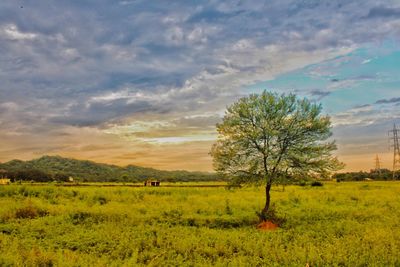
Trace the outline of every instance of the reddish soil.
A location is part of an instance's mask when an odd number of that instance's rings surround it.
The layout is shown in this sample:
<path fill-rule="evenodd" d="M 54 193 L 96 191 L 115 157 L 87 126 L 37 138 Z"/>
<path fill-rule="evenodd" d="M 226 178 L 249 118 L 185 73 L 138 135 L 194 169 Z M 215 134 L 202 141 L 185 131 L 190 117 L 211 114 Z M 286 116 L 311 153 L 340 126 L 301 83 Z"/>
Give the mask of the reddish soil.
<path fill-rule="evenodd" d="M 274 230 L 278 228 L 278 225 L 273 223 L 274 222 L 268 221 L 264 221 L 257 226 L 257 227 L 259 230 L 266 231 Z"/>

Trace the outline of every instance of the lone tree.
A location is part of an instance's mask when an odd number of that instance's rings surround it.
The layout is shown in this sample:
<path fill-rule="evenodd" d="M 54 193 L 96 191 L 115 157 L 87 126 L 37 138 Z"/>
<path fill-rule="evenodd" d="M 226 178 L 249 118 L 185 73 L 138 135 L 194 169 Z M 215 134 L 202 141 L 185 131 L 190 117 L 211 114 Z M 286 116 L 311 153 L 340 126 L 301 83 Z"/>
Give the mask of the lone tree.
<path fill-rule="evenodd" d="M 331 135 L 331 128 L 330 117 L 321 115 L 322 105 L 312 103 L 308 100 L 298 98 L 293 94 L 278 94 L 265 91 L 260 94 L 254 94 L 240 99 L 235 103 L 228 107 L 222 122 L 217 124 L 218 138 L 211 151 L 214 161 L 214 167 L 216 171 L 230 179 L 232 183 L 240 184 L 245 183 L 265 184 L 266 203 L 259 216 L 263 220 L 268 219 L 270 203 L 270 192 L 272 184 L 284 180 L 308 177 L 326 177 L 330 172 L 340 169 L 343 165 L 330 153 L 336 149 L 335 141 L 326 141 Z"/>

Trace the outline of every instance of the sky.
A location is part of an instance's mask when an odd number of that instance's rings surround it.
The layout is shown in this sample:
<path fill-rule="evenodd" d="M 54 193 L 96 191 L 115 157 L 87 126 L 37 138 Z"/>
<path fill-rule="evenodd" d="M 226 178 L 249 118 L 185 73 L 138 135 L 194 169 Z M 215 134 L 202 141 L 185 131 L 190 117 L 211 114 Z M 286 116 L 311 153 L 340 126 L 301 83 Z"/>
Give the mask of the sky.
<path fill-rule="evenodd" d="M 82 0 L 57 1 L 43 0 L 1 0 L 0 6 L 0 162 L 16 158 L 25 160 L 47 155 L 58 155 L 121 165 L 131 164 L 170 170 L 178 169 L 212 171 L 212 160 L 208 152 L 217 136 L 215 126 L 221 119 L 227 106 L 241 97 L 264 90 L 282 93 L 293 93 L 323 104 L 323 112 L 332 116 L 333 136 L 338 146 L 336 154 L 346 165 L 346 170 L 368 170 L 374 167 L 375 154 L 380 156 L 383 167 L 391 168 L 391 154 L 387 133 L 395 123 L 400 124 L 400 0 L 300 0 L 162 1 L 134 0 L 130 1 Z"/>

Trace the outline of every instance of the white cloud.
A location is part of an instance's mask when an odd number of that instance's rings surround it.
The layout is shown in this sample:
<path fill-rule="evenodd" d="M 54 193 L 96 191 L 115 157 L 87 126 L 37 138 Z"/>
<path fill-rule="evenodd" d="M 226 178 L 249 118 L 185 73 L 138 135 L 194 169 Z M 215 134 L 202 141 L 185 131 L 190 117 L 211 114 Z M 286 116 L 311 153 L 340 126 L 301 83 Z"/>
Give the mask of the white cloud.
<path fill-rule="evenodd" d="M 190 142 L 208 141 L 212 141 L 216 140 L 216 135 L 191 135 L 193 136 L 189 136 L 169 137 L 149 138 L 140 138 L 137 140 L 154 144 L 176 144 Z"/>
<path fill-rule="evenodd" d="M 381 122 L 390 120 L 394 121 L 400 117 L 400 111 L 395 104 L 389 104 L 383 105 L 377 104 L 365 105 L 360 107 L 356 107 L 348 110 L 344 112 L 341 112 L 332 116 L 333 127 L 351 125 L 364 126 L 376 124 Z"/>
<path fill-rule="evenodd" d="M 39 1 L 26 12 L 13 13 L 14 1 L 6 0 L 1 3 L 0 38 L 0 63 L 0 100 L 6 102 L 12 102 L 19 106 L 29 106 L 30 111 L 19 113 L 16 118 L 31 121 L 35 118 L 41 123 L 59 123 L 83 126 L 91 125 L 101 128 L 110 123 L 133 121 L 142 114 L 158 116 L 172 114 L 177 117 L 189 116 L 209 111 L 214 113 L 219 112 L 244 93 L 241 89 L 254 82 L 272 79 L 280 74 L 347 53 L 364 44 L 398 36 L 399 20 L 390 9 L 396 4 L 385 1 L 366 0 L 358 3 L 338 1 L 325 2 L 288 0 L 264 2 L 256 1 L 206 2 L 174 1 L 155 4 L 148 1 L 99 2 L 94 9 L 79 2 L 60 1 L 51 6 Z M 380 23 L 376 23 L 376 17 L 368 18 L 369 11 L 378 6 L 385 6 L 379 13 Z M 335 86 L 351 86 L 353 81 L 345 81 L 332 84 L 328 90 L 336 90 Z M 329 73 L 329 68 L 314 69 L 314 74 Z"/>
<path fill-rule="evenodd" d="M 14 24 L 7 24 L 2 27 L 2 31 L 4 35 L 8 38 L 12 40 L 32 40 L 38 37 L 38 35 L 34 33 L 27 32 L 23 32 L 19 30 L 17 26 Z"/>

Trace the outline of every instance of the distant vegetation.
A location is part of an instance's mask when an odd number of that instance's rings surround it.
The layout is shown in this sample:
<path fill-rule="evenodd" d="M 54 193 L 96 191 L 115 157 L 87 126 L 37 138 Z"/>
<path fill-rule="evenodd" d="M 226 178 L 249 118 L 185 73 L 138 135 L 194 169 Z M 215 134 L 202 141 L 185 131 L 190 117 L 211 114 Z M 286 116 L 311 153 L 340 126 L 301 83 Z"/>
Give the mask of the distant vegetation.
<path fill-rule="evenodd" d="M 71 176 L 75 181 L 88 182 L 141 182 L 150 179 L 156 179 L 162 181 L 176 182 L 183 181 L 213 181 L 220 180 L 217 174 L 201 172 L 175 171 L 166 171 L 149 168 L 140 167 L 132 165 L 124 167 L 113 165 L 103 164 L 85 160 L 80 160 L 64 158 L 59 156 L 44 156 L 40 158 L 28 161 L 14 160 L 4 163 L 0 163 L 0 169 L 5 171 L 4 175 L 14 181 L 20 180 L 25 181 L 47 182 L 54 181 L 67 181 Z"/>
<path fill-rule="evenodd" d="M 140 167 L 132 165 L 124 167 L 113 165 L 91 162 L 93 161 L 71 159 L 58 156 L 44 156 L 40 158 L 28 161 L 14 160 L 4 163 L 0 163 L 0 170 L 4 171 L 0 174 L 9 178 L 14 182 L 19 181 L 52 182 L 52 181 L 63 182 L 68 181 L 71 176 L 74 181 L 83 182 L 142 182 L 148 179 L 155 179 L 166 182 L 214 181 L 221 181 L 223 178 L 214 173 L 181 171 L 166 171 L 149 168 Z M 393 172 L 387 169 L 381 169 L 379 172 L 374 170 L 367 172 L 363 171 L 357 172 L 335 173 L 332 178 L 338 181 L 361 181 L 366 179 L 381 180 L 393 180 Z M 398 181 L 400 176 L 400 172 L 397 172 L 395 176 Z M 308 180 L 313 181 L 308 177 L 302 177 L 304 181 Z M 290 184 L 291 182 L 285 180 L 284 184 Z"/>
<path fill-rule="evenodd" d="M 363 171 L 355 172 L 337 173 L 333 175 L 333 179 L 334 179 L 339 182 L 344 181 L 360 181 L 368 179 L 385 181 L 386 180 L 393 180 L 393 172 L 387 169 L 380 169 L 379 171 L 375 170 L 371 170 L 370 172 Z M 395 172 L 395 178 L 397 181 L 400 177 L 400 171 Z"/>

